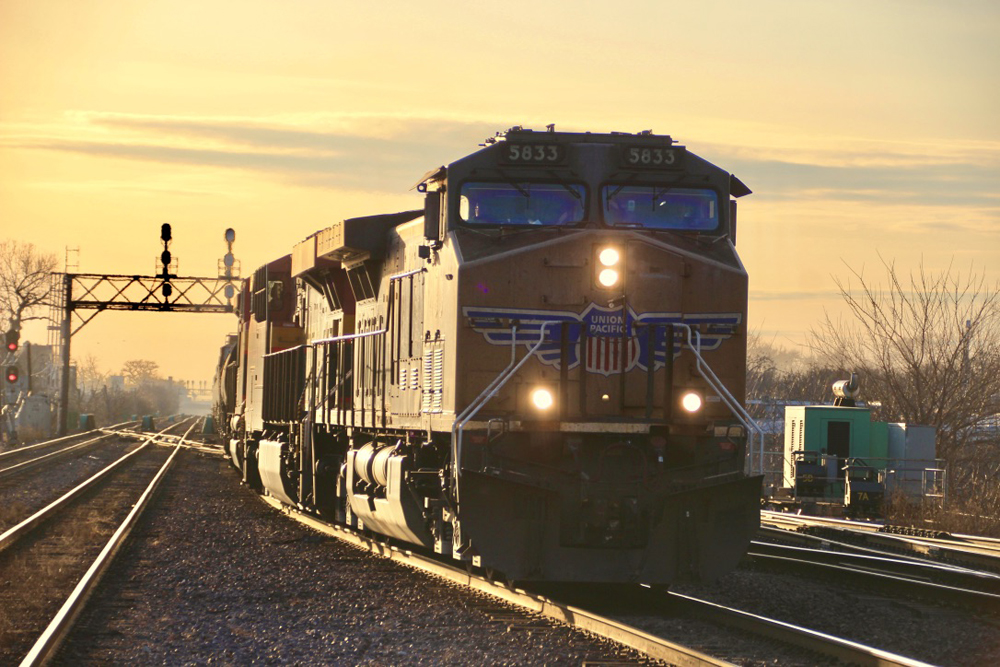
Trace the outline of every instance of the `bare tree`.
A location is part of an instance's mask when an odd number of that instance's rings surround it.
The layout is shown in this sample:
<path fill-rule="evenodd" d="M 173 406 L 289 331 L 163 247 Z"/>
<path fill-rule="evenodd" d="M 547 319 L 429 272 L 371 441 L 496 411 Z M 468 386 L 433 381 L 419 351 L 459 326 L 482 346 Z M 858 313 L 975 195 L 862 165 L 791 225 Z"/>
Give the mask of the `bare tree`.
<path fill-rule="evenodd" d="M 91 393 L 99 391 L 107 382 L 109 373 L 101 369 L 99 362 L 96 356 L 92 354 L 88 354 L 82 360 L 77 362 L 77 384 Z"/>
<path fill-rule="evenodd" d="M 127 382 L 136 387 L 140 387 L 159 377 L 158 363 L 148 360 L 129 360 L 124 363 L 121 372 Z"/>
<path fill-rule="evenodd" d="M 1000 409 L 1000 283 L 989 284 L 983 274 L 962 275 L 951 267 L 936 275 L 922 267 L 907 278 L 900 275 L 894 264 L 882 259 L 886 282 L 885 287 L 872 283 L 859 271 L 851 270 L 851 275 L 859 284 L 835 280 L 850 313 L 848 321 L 834 321 L 828 315 L 819 328 L 813 330 L 810 346 L 815 354 L 832 367 L 857 370 L 861 375 L 865 400 L 881 402 L 879 419 L 934 426 L 937 430 L 938 455 L 959 468 L 980 467 L 981 449 L 977 426 Z"/>
<path fill-rule="evenodd" d="M 51 287 L 51 273 L 57 269 L 56 255 L 40 253 L 32 243 L 24 243 L 11 239 L 0 241 L 0 312 L 12 326 L 34 319 L 44 319 L 48 314 L 38 313 L 39 307 L 47 305 Z"/>

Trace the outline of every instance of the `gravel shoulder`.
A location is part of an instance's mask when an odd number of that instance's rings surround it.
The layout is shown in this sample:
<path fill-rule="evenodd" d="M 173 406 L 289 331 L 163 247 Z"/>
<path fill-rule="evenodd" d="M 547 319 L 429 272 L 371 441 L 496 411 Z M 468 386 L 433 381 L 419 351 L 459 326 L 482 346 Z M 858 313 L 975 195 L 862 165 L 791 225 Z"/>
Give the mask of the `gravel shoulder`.
<path fill-rule="evenodd" d="M 220 457 L 184 450 L 153 507 L 134 532 L 130 542 L 58 656 L 55 664 L 349 664 L 353 665 L 492 664 L 636 664 L 640 659 L 633 653 L 380 558 L 300 526 L 259 501 Z"/>
<path fill-rule="evenodd" d="M 851 581 L 846 577 L 834 577 L 817 580 L 746 564 L 712 584 L 686 584 L 675 586 L 672 590 L 841 637 L 936 665 L 990 665 L 1000 663 L 1000 616 L 993 613 L 938 604 L 933 600 L 904 599 L 882 589 L 866 580 Z M 659 631 L 655 623 L 646 628 L 652 632 Z"/>

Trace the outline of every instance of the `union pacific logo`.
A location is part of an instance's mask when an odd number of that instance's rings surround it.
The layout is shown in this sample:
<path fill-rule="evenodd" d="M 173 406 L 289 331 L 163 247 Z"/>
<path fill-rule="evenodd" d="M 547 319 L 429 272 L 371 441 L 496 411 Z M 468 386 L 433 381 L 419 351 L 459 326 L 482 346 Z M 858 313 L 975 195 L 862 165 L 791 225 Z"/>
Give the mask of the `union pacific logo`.
<path fill-rule="evenodd" d="M 654 372 L 665 365 L 668 346 L 666 325 L 682 323 L 698 329 L 702 352 L 714 350 L 734 334 L 743 317 L 738 313 L 708 313 L 692 314 L 653 312 L 637 313 L 629 306 L 624 311 L 591 303 L 581 312 L 479 307 L 471 306 L 462 309 L 475 332 L 481 333 L 489 344 L 509 347 L 513 338 L 513 324 L 517 323 L 516 344 L 530 350 L 537 344 L 544 322 L 558 322 L 561 326 L 550 325 L 546 330 L 546 339 L 535 352 L 541 363 L 559 369 L 561 364 L 562 327 L 566 329 L 567 358 L 569 370 L 583 364 L 587 372 L 608 375 L 636 369 L 647 371 L 652 360 Z M 671 349 L 674 356 L 678 356 L 686 340 L 683 330 L 675 328 Z"/>

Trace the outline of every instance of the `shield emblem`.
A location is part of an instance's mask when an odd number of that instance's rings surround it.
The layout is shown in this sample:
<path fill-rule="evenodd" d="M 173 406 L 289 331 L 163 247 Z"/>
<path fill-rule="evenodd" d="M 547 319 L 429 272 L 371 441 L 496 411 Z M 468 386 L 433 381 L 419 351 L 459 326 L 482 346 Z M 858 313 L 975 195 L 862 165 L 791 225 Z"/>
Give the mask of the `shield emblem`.
<path fill-rule="evenodd" d="M 587 372 L 609 375 L 621 372 L 623 363 L 626 370 L 631 369 L 637 363 L 640 352 L 638 342 L 634 336 L 626 338 L 623 342 L 621 337 L 606 337 L 588 338 L 586 342 L 586 368 Z"/>

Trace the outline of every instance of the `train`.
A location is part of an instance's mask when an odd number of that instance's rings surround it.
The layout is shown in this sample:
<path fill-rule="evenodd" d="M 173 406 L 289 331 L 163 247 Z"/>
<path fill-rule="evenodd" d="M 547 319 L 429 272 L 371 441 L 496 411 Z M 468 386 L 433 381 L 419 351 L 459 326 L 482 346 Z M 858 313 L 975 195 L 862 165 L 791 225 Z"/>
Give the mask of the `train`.
<path fill-rule="evenodd" d="M 663 134 L 558 132 L 551 125 L 544 132 L 517 127 L 500 132 L 460 159 L 427 172 L 414 187 L 415 209 L 343 219 L 298 242 L 243 281 L 236 299 L 238 330 L 220 351 L 214 412 L 228 455 L 247 485 L 294 508 L 518 582 L 667 585 L 687 579 L 715 579 L 736 567 L 758 527 L 762 477 L 748 471 L 745 411 L 748 276 L 736 250 L 736 199 L 752 192 L 741 181 Z"/>

